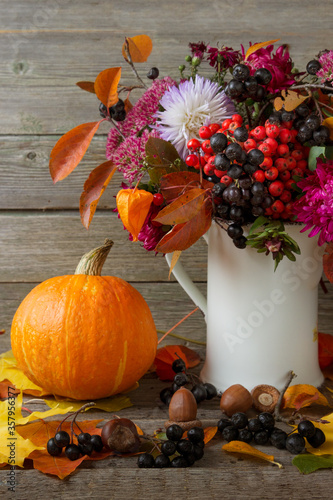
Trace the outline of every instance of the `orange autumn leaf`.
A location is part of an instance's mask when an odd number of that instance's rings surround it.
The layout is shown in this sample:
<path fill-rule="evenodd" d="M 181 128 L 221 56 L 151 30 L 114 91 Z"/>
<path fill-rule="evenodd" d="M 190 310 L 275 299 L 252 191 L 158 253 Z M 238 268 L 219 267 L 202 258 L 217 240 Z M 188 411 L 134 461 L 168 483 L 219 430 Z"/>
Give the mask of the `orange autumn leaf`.
<path fill-rule="evenodd" d="M 319 392 L 317 388 L 311 385 L 305 384 L 298 384 L 288 387 L 284 395 L 282 402 L 282 409 L 291 408 L 299 410 L 301 408 L 309 406 L 314 402 L 319 405 L 329 406 L 329 404 L 325 396 Z"/>
<path fill-rule="evenodd" d="M 151 38 L 144 34 L 143 35 L 139 35 L 129 38 L 127 36 L 126 40 L 128 44 L 128 49 L 132 62 L 135 63 L 145 62 L 148 58 L 151 52 L 153 47 Z M 127 57 L 125 48 L 127 43 L 125 42 L 122 48 L 122 55 L 127 62 Z"/>
<path fill-rule="evenodd" d="M 167 202 L 170 202 L 185 192 L 186 190 L 201 187 L 205 189 L 211 188 L 214 184 L 206 180 L 202 180 L 202 185 L 200 185 L 200 175 L 194 172 L 182 171 L 180 172 L 173 172 L 165 175 L 161 178 L 160 183 L 160 189 L 163 196 Z"/>
<path fill-rule="evenodd" d="M 321 369 L 329 367 L 333 362 L 333 335 L 320 333 L 318 335 L 318 350 L 319 364 Z"/>
<path fill-rule="evenodd" d="M 14 394 L 15 395 L 20 393 L 20 390 L 16 389 L 13 385 L 9 380 L 5 380 L 0 382 L 0 399 L 6 399 Z"/>
<path fill-rule="evenodd" d="M 154 221 L 160 222 L 161 224 L 168 225 L 180 224 L 188 221 L 198 214 L 204 201 L 206 190 L 198 188 L 193 188 L 177 198 L 177 199 L 168 205 L 160 211 Z"/>
<path fill-rule="evenodd" d="M 127 114 L 133 107 L 133 106 L 129 99 L 129 97 L 127 97 L 124 102 L 124 108 Z"/>
<path fill-rule="evenodd" d="M 97 207 L 98 202 L 110 181 L 116 170 L 117 166 L 110 160 L 103 163 L 93 170 L 90 174 L 84 185 L 84 190 L 81 195 L 80 200 L 80 208 L 81 220 L 84 226 L 88 229 Z"/>
<path fill-rule="evenodd" d="M 208 427 L 204 429 L 204 435 L 205 433 L 204 439 L 204 443 L 206 444 L 214 438 L 218 430 L 218 427 L 216 426 L 212 427 Z"/>
<path fill-rule="evenodd" d="M 276 42 L 280 40 L 281 39 L 274 39 L 276 40 L 271 40 L 264 42 L 257 43 L 251 46 L 247 51 L 245 56 L 245 60 L 253 53 L 262 48 L 275 43 Z"/>
<path fill-rule="evenodd" d="M 81 88 L 81 89 L 91 93 L 94 93 L 95 95 L 94 82 L 86 81 L 79 81 L 81 82 L 77 82 L 76 85 Z"/>
<path fill-rule="evenodd" d="M 165 381 L 169 380 L 173 380 L 175 374 L 172 368 L 172 363 L 177 359 L 181 358 L 184 362 L 187 369 L 192 368 L 196 366 L 200 363 L 200 356 L 196 352 L 189 348 L 185 346 L 179 345 L 170 345 L 158 349 L 154 362 L 156 373 L 160 380 Z"/>
<path fill-rule="evenodd" d="M 279 97 L 275 98 L 274 102 L 274 106 L 277 111 L 281 110 L 283 108 L 288 112 L 292 111 L 293 110 L 297 107 L 303 102 L 309 98 L 309 96 L 303 96 L 299 94 L 296 92 L 288 90 L 288 92 L 282 89 L 281 94 L 282 97 Z"/>
<path fill-rule="evenodd" d="M 267 461 L 273 464 L 278 466 L 279 468 L 283 468 L 282 464 L 274 461 L 274 456 L 266 454 L 262 452 L 248 444 L 244 442 L 238 441 L 232 441 L 222 446 L 222 449 L 228 452 L 237 453 L 248 455 L 253 457 Z"/>
<path fill-rule="evenodd" d="M 73 171 L 80 162 L 87 150 L 93 137 L 97 131 L 102 120 L 99 121 L 81 124 L 68 132 L 61 137 L 51 151 L 49 165 L 50 173 L 54 183 L 64 179 Z"/>
<path fill-rule="evenodd" d="M 114 67 L 102 71 L 97 77 L 94 84 L 94 88 L 97 98 L 108 108 L 112 106 L 118 102 L 118 94 L 117 90 L 119 81 L 121 76 L 121 67 Z"/>
<path fill-rule="evenodd" d="M 34 468 L 39 470 L 44 473 L 55 475 L 63 479 L 75 470 L 83 460 L 100 460 L 114 454 L 112 451 L 103 450 L 101 453 L 93 453 L 90 457 L 86 455 L 81 457 L 75 461 L 70 461 L 65 455 L 63 451 L 60 456 L 54 457 L 50 456 L 46 450 L 36 450 L 29 455 L 29 459 L 33 460 L 33 464 Z M 53 421 L 39 420 L 39 421 L 16 428 L 17 432 L 25 439 L 29 439 L 35 446 L 46 446 L 48 440 L 54 436 L 60 421 Z M 101 430 L 95 426 L 103 420 L 93 420 L 91 421 L 80 421 L 78 422 L 82 430 L 91 434 L 101 435 Z M 70 422 L 65 421 L 60 428 L 70 434 Z"/>
<path fill-rule="evenodd" d="M 164 253 L 168 253 L 185 250 L 191 246 L 202 236 L 206 233 L 211 225 L 211 218 L 212 208 L 211 201 L 207 198 L 201 207 L 201 208 L 197 215 L 187 222 L 175 225 L 159 242 L 156 247 L 155 251 Z"/>
<path fill-rule="evenodd" d="M 170 280 L 171 276 L 171 274 L 175 266 L 179 259 L 182 252 L 180 251 L 174 251 L 172 257 L 170 266 L 169 271 L 168 279 Z"/>
<path fill-rule="evenodd" d="M 323 256 L 323 267 L 325 275 L 332 284 L 333 280 L 333 245 L 332 243 L 328 243 L 325 248 L 325 252 Z"/>
<path fill-rule="evenodd" d="M 116 199 L 117 207 L 120 217 L 125 227 L 131 234 L 133 238 L 133 241 L 138 241 L 138 236 L 147 216 L 153 199 L 153 195 L 147 191 L 136 189 L 123 189 L 118 191 Z"/>

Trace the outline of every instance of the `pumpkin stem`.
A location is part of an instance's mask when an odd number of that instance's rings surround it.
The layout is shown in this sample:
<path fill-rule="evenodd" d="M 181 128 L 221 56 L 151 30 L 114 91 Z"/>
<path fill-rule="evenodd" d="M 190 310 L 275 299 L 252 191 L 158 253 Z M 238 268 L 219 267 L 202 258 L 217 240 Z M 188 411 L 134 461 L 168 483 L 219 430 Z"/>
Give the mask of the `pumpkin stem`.
<path fill-rule="evenodd" d="M 100 276 L 101 274 L 102 268 L 109 253 L 114 243 L 111 239 L 106 239 L 103 245 L 99 247 L 92 250 L 84 255 L 81 259 L 75 271 L 75 275 L 80 274 L 90 275 L 95 276 Z"/>

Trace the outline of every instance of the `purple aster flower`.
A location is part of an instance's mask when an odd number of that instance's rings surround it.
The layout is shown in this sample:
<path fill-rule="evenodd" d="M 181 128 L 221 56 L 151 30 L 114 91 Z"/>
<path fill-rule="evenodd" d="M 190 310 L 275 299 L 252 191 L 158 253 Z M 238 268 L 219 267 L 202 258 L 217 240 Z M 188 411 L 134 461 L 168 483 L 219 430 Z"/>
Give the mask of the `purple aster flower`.
<path fill-rule="evenodd" d="M 319 59 L 319 63 L 321 64 L 321 69 L 315 74 L 321 79 L 321 83 L 329 82 L 333 81 L 333 52 L 331 49 L 330 51 L 326 51 L 321 55 Z"/>
<path fill-rule="evenodd" d="M 164 110 L 157 112 L 155 116 L 158 120 L 156 128 L 162 139 L 169 141 L 174 145 L 180 156 L 184 159 L 187 154 L 187 143 L 190 138 L 199 138 L 198 132 L 201 126 L 214 122 L 221 123 L 227 118 L 231 118 L 235 111 L 233 103 L 220 88 L 218 84 L 197 75 L 195 81 L 191 80 L 180 83 L 178 87 L 174 86 L 167 90 L 161 99 L 160 103 Z"/>
<path fill-rule="evenodd" d="M 240 61 L 240 55 L 239 51 L 235 51 L 231 48 L 227 47 L 223 47 L 222 49 L 215 48 L 208 46 L 207 50 L 208 54 L 207 57 L 209 64 L 217 70 L 218 68 L 218 56 L 220 56 L 221 62 L 220 60 L 221 69 L 227 69 L 232 67 Z"/>
<path fill-rule="evenodd" d="M 273 45 L 270 45 L 265 48 L 261 48 L 253 53 L 246 59 L 245 64 L 249 66 L 251 77 L 258 68 L 265 68 L 270 71 L 272 75 L 272 79 L 267 88 L 269 92 L 276 93 L 283 89 L 286 89 L 295 82 L 294 76 L 291 72 L 292 68 L 292 63 L 287 46 L 281 44 L 273 55 Z M 243 58 L 245 58 L 245 52 L 243 48 Z"/>
<path fill-rule="evenodd" d="M 294 210 L 297 216 L 297 220 L 306 224 L 301 233 L 312 228 L 308 237 L 316 236 L 319 232 L 319 244 L 320 246 L 327 242 L 333 241 L 333 161 L 329 160 L 325 162 L 318 157 L 316 170 L 305 179 L 300 180 L 297 184 L 305 194 L 294 204 Z"/>

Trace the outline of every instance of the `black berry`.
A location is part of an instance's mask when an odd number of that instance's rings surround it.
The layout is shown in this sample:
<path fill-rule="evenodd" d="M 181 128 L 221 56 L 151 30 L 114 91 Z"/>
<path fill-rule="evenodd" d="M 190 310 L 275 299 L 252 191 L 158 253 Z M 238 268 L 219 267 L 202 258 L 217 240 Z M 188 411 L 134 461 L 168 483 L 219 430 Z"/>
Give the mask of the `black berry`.
<path fill-rule="evenodd" d="M 253 438 L 253 434 L 247 429 L 240 429 L 239 432 L 238 436 L 238 440 L 246 443 L 250 443 L 251 442 Z"/>
<path fill-rule="evenodd" d="M 167 428 L 166 433 L 167 438 L 172 441 L 177 442 L 180 440 L 181 440 L 183 434 L 183 430 L 180 426 L 176 424 L 173 424 Z"/>
<path fill-rule="evenodd" d="M 83 444 L 79 444 L 79 448 L 82 455 L 86 455 L 90 456 L 92 453 L 94 449 L 93 444 L 90 442 Z"/>
<path fill-rule="evenodd" d="M 238 413 L 234 413 L 231 417 L 231 423 L 233 426 L 234 427 L 238 429 L 244 429 L 248 424 L 248 419 L 246 414 L 242 412 L 236 412 Z"/>
<path fill-rule="evenodd" d="M 218 431 L 222 433 L 225 428 L 231 426 L 231 422 L 230 419 L 224 418 L 223 418 L 219 420 L 217 424 L 218 430 Z"/>
<path fill-rule="evenodd" d="M 152 67 L 146 75 L 148 79 L 154 80 L 159 77 L 159 72 L 158 68 L 154 67 Z"/>
<path fill-rule="evenodd" d="M 264 85 L 268 85 L 272 79 L 272 75 L 270 71 L 265 68 L 259 68 L 254 74 L 254 76 L 258 82 L 260 84 Z"/>
<path fill-rule="evenodd" d="M 176 456 L 171 462 L 171 467 L 180 468 L 184 468 L 189 466 L 189 464 L 184 456 Z"/>
<path fill-rule="evenodd" d="M 47 452 L 52 456 L 59 456 L 62 452 L 62 448 L 56 445 L 54 438 L 52 438 L 48 440 L 47 445 Z"/>
<path fill-rule="evenodd" d="M 274 429 L 270 436 L 270 442 L 272 445 L 278 449 L 285 449 L 286 447 L 286 440 L 288 436 L 288 434 L 280 429 Z"/>
<path fill-rule="evenodd" d="M 248 132 L 246 128 L 244 127 L 238 127 L 234 132 L 234 138 L 236 141 L 245 142 L 248 138 Z"/>
<path fill-rule="evenodd" d="M 320 447 L 326 440 L 325 434 L 324 433 L 321 429 L 317 428 L 316 429 L 315 434 L 311 438 L 307 438 L 308 443 L 314 448 Z"/>
<path fill-rule="evenodd" d="M 302 436 L 308 438 L 310 438 L 314 436 L 316 431 L 316 428 L 312 422 L 308 420 L 303 420 L 305 421 L 301 421 L 298 425 L 298 433 Z"/>
<path fill-rule="evenodd" d="M 290 453 L 294 454 L 298 454 L 302 452 L 304 450 L 305 446 L 305 441 L 303 437 L 299 434 L 298 433 L 294 433 L 290 435 L 289 435 L 286 440 L 286 448 Z"/>
<path fill-rule="evenodd" d="M 206 390 L 207 395 L 206 398 L 208 400 L 210 400 L 217 396 L 217 391 L 216 387 L 212 384 L 208 383 L 203 384 L 203 385 Z"/>
<path fill-rule="evenodd" d="M 259 414 L 258 418 L 264 429 L 273 429 L 275 424 L 275 420 L 272 414 L 267 412 L 264 412 Z"/>
<path fill-rule="evenodd" d="M 223 439 L 224 439 L 229 442 L 235 440 L 237 440 L 238 436 L 238 430 L 233 427 L 234 426 L 228 426 L 230 427 L 225 427 L 222 432 Z"/>
<path fill-rule="evenodd" d="M 180 372 L 185 371 L 186 367 L 184 361 L 181 359 L 176 359 L 172 364 L 172 369 L 175 373 L 179 373 Z"/>
<path fill-rule="evenodd" d="M 174 378 L 174 383 L 175 383 L 179 386 L 183 386 L 188 383 L 188 379 L 186 375 L 187 374 L 180 372 L 182 373 L 177 373 Z"/>
<path fill-rule="evenodd" d="M 314 59 L 310 61 L 309 61 L 306 67 L 306 70 L 309 74 L 314 75 L 320 70 L 321 66 L 321 65 L 318 60 Z"/>
<path fill-rule="evenodd" d="M 164 442 L 163 442 L 161 446 L 161 450 L 164 455 L 169 456 L 173 455 L 176 451 L 176 446 L 175 442 L 168 440 Z"/>
<path fill-rule="evenodd" d="M 162 454 L 160 455 L 158 455 L 155 459 L 155 467 L 160 468 L 166 468 L 170 466 L 170 461 L 168 457 L 166 455 Z"/>
<path fill-rule="evenodd" d="M 160 393 L 160 398 L 161 400 L 164 404 L 169 405 L 170 401 L 172 397 L 172 392 L 170 388 L 164 388 Z"/>
<path fill-rule="evenodd" d="M 196 460 L 200 460 L 204 455 L 204 449 L 201 447 L 197 445 L 194 445 L 194 455 Z"/>
<path fill-rule="evenodd" d="M 259 419 L 257 418 L 253 418 L 248 421 L 248 429 L 252 432 L 257 432 L 264 429 Z"/>
<path fill-rule="evenodd" d="M 255 443 L 259 445 L 263 445 L 267 443 L 269 439 L 269 434 L 266 429 L 255 433 L 254 434 L 254 439 Z"/>
<path fill-rule="evenodd" d="M 91 442 L 91 435 L 89 433 L 85 433 L 83 432 L 79 434 L 77 439 L 79 444 L 86 444 Z"/>
<path fill-rule="evenodd" d="M 204 430 L 200 427 L 194 427 L 190 429 L 187 434 L 188 439 L 193 443 L 197 443 L 203 441 L 204 439 Z"/>
<path fill-rule="evenodd" d="M 91 437 L 91 441 L 90 441 L 93 446 L 94 451 L 99 452 L 101 452 L 103 448 L 103 443 L 101 437 L 102 436 L 96 435 L 92 435 Z"/>
<path fill-rule="evenodd" d="M 232 75 L 236 80 L 243 81 L 247 79 L 250 75 L 250 71 L 249 67 L 243 64 L 237 64 L 233 69 Z"/>
<path fill-rule="evenodd" d="M 194 447 L 192 442 L 186 439 L 181 439 L 177 444 L 177 452 L 184 456 L 192 454 L 194 451 Z"/>
<path fill-rule="evenodd" d="M 65 455 L 72 461 L 73 461 L 77 460 L 80 456 L 81 452 L 80 453 L 80 448 L 76 445 L 74 444 L 70 444 L 66 446 L 65 451 Z"/>
<path fill-rule="evenodd" d="M 140 454 L 138 457 L 137 463 L 139 468 L 150 468 L 154 467 L 155 461 L 152 455 L 148 453 L 142 453 L 144 454 Z"/>
<path fill-rule="evenodd" d="M 210 139 L 210 145 L 213 150 L 214 153 L 220 153 L 226 148 L 227 144 L 228 141 L 226 136 L 222 133 L 217 133 L 213 135 L 212 135 Z"/>
<path fill-rule="evenodd" d="M 199 403 L 203 401 L 207 398 L 207 392 L 203 384 L 198 384 L 193 387 L 191 392 L 192 392 L 195 398 L 197 403 Z"/>
<path fill-rule="evenodd" d="M 70 438 L 69 434 L 65 431 L 60 431 L 55 434 L 54 439 L 55 444 L 60 447 L 66 447 L 70 442 Z"/>

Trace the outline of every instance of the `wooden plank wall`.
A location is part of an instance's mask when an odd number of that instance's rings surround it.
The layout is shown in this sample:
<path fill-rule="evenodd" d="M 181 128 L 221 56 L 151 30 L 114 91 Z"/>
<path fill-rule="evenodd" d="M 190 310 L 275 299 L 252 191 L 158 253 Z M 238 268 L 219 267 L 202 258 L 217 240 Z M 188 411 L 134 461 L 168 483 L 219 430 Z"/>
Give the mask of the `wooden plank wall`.
<path fill-rule="evenodd" d="M 269 2 L 261 0 L 204 1 L 192 0 L 162 2 L 155 0 L 142 1 L 76 0 L 18 0 L 11 2 L 0 0 L 1 23 L 0 36 L 0 191 L 0 329 L 5 328 L 7 333 L 0 338 L 1 352 L 10 347 L 9 329 L 12 317 L 19 303 L 32 287 L 51 276 L 73 272 L 80 256 L 110 236 L 116 243 L 105 266 L 105 273 L 120 276 L 135 285 L 148 301 L 159 329 L 168 329 L 192 309 L 192 303 L 174 280 L 168 281 L 168 269 L 162 257 L 149 254 L 138 245 L 130 243 L 117 217 L 112 211 L 115 205 L 114 196 L 120 180 L 119 175 L 103 196 L 90 230 L 86 231 L 81 224 L 78 209 L 78 203 L 83 184 L 91 169 L 103 161 L 107 125 L 103 124 L 83 162 L 69 178 L 54 186 L 48 173 L 48 158 L 52 147 L 61 134 L 83 122 L 98 119 L 98 103 L 95 97 L 80 90 L 74 82 L 94 79 L 100 70 L 110 66 L 123 65 L 122 84 L 132 83 L 132 74 L 123 61 L 120 50 L 125 35 L 132 36 L 143 33 L 151 36 L 154 46 L 150 60 L 139 67 L 143 76 L 151 66 L 159 66 L 161 75 L 178 76 L 177 68 L 187 53 L 187 41 L 207 40 L 213 45 L 218 42 L 237 48 L 239 44 L 277 38 L 290 45 L 294 60 L 303 65 L 320 50 L 331 44 L 331 20 L 327 13 L 333 4 L 328 0 L 314 2 L 307 0 Z M 182 258 L 194 280 L 205 290 L 206 258 L 205 242 L 201 241 Z M 179 328 L 178 334 L 204 339 L 205 324 L 198 312 Z M 320 300 L 320 330 L 332 332 L 332 293 Z"/>

